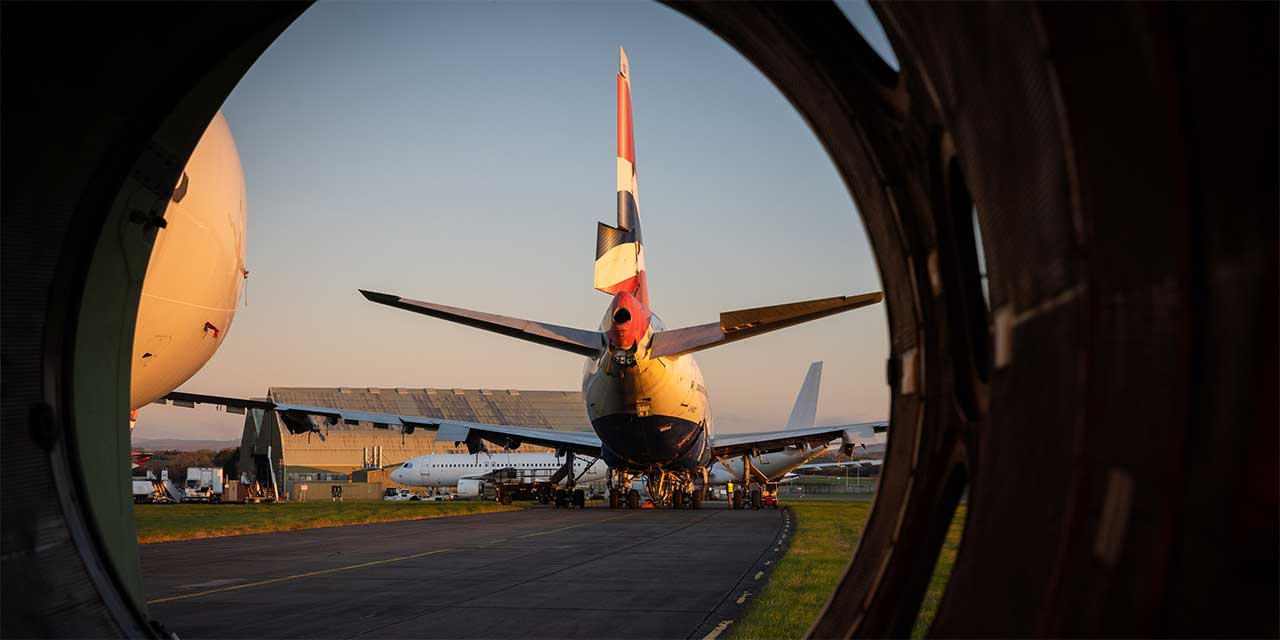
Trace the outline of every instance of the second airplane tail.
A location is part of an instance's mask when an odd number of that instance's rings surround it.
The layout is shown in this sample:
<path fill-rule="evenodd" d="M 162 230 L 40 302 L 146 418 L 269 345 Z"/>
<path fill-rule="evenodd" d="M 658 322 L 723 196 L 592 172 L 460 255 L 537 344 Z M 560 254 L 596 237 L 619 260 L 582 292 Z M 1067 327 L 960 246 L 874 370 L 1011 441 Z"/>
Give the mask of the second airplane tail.
<path fill-rule="evenodd" d="M 823 365 L 822 361 L 811 363 L 786 425 L 785 429 L 801 429 L 815 426 L 818 400 Z"/>

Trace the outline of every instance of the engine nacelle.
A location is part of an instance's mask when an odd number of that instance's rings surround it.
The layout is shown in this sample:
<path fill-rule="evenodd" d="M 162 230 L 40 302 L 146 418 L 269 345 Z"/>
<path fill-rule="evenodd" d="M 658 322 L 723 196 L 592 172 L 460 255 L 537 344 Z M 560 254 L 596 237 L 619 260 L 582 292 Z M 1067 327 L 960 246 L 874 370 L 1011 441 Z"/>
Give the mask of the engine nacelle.
<path fill-rule="evenodd" d="M 460 479 L 457 488 L 459 497 L 478 497 L 482 496 L 485 486 L 485 481 L 478 479 Z"/>

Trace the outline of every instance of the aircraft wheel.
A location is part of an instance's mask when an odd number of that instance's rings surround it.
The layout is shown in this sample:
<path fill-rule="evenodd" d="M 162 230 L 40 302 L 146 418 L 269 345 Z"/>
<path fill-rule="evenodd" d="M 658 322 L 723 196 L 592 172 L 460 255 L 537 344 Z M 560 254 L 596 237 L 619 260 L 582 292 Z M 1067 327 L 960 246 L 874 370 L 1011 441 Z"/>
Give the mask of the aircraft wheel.
<path fill-rule="evenodd" d="M 640 506 L 640 498 L 638 490 L 632 489 L 627 492 L 627 505 L 629 509 L 638 509 Z"/>
<path fill-rule="evenodd" d="M 675 509 L 682 509 L 684 506 L 684 495 L 683 491 L 675 490 L 672 494 L 672 507 Z"/>
<path fill-rule="evenodd" d="M 555 508 L 564 508 L 568 506 L 569 502 L 568 492 L 564 489 L 557 489 L 555 496 Z"/>
<path fill-rule="evenodd" d="M 752 510 L 757 510 L 762 508 L 762 495 L 760 489 L 752 489 L 750 496 L 750 502 Z"/>
<path fill-rule="evenodd" d="M 692 509 L 697 510 L 701 508 L 705 492 L 704 488 L 697 488 L 691 495 L 691 502 L 690 506 Z"/>
<path fill-rule="evenodd" d="M 572 506 L 580 508 L 585 508 L 586 499 L 584 490 L 580 489 L 575 489 L 572 494 Z"/>
<path fill-rule="evenodd" d="M 621 496 L 619 492 L 615 489 L 611 489 L 609 492 L 609 506 L 611 509 L 615 509 L 619 508 L 621 501 Z"/>
<path fill-rule="evenodd" d="M 731 501 L 733 509 L 743 509 L 743 497 L 742 493 L 739 489 L 738 491 L 733 492 Z"/>

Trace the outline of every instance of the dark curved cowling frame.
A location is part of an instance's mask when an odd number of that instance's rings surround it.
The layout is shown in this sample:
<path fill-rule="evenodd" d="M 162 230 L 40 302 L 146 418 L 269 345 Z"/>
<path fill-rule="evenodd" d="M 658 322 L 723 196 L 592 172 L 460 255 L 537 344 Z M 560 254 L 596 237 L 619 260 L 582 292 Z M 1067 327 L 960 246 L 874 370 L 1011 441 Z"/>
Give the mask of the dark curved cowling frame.
<path fill-rule="evenodd" d="M 875 7 L 902 64 L 900 76 L 883 64 L 833 5 L 710 3 L 672 6 L 721 36 L 771 79 L 811 125 L 858 202 L 884 283 L 891 336 L 892 433 L 880 491 L 857 553 L 812 636 L 903 636 L 909 634 L 955 505 L 967 490 L 970 510 L 961 550 L 931 634 L 944 636 L 1117 635 L 1275 635 L 1277 590 L 1277 294 L 1276 5 L 887 4 Z M 249 66 L 306 5 L 265 4 L 40 6 L 3 4 L 3 377 L 3 635 L 154 635 L 141 603 L 123 496 L 119 433 L 127 413 L 129 348 L 150 238 L 131 214 L 162 202 L 208 120 Z M 989 305 L 982 298 L 969 207 L 976 206 L 989 274 Z"/>

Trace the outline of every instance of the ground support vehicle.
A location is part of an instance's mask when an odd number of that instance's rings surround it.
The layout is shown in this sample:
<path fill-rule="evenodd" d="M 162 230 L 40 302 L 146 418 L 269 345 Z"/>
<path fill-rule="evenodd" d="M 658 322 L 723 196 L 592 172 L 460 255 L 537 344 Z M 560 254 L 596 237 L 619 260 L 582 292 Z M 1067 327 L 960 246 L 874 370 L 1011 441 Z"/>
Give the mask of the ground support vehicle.
<path fill-rule="evenodd" d="M 187 474 L 183 489 L 182 502 L 220 502 L 224 489 L 223 469 L 213 467 L 193 467 L 187 469 Z"/>
<path fill-rule="evenodd" d="M 402 488 L 390 487 L 384 490 L 383 501 L 420 501 L 422 498 L 408 489 Z"/>

